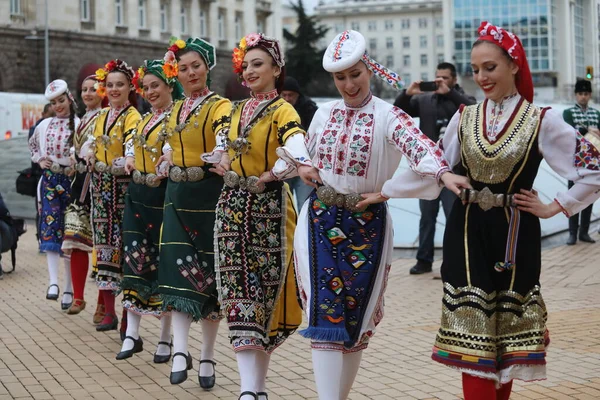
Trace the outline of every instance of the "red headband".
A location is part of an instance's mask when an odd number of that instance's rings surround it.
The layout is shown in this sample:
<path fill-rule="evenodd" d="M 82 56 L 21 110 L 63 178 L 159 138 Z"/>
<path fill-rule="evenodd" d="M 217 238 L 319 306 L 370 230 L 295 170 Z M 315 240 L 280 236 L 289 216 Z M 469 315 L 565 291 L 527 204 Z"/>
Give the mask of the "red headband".
<path fill-rule="evenodd" d="M 479 37 L 479 41 L 488 41 L 497 45 L 506 51 L 512 59 L 515 64 L 519 67 L 516 77 L 516 86 L 519 93 L 529 102 L 533 102 L 534 91 L 532 78 L 524 48 L 519 38 L 514 34 L 491 24 L 484 20 L 478 29 Z"/>

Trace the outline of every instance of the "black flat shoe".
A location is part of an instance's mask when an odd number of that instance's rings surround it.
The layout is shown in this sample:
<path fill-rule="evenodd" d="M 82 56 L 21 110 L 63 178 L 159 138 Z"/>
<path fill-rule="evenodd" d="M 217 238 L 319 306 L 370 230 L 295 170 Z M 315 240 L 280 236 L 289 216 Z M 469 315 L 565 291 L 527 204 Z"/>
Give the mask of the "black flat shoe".
<path fill-rule="evenodd" d="M 129 358 L 135 353 L 139 353 L 139 352 L 143 351 L 143 341 L 140 336 L 137 340 L 131 336 L 126 336 L 125 339 L 129 339 L 133 341 L 134 344 L 132 349 L 124 351 L 119 352 L 116 356 L 116 360 L 121 360 Z"/>
<path fill-rule="evenodd" d="M 61 301 L 61 309 L 64 310 L 68 310 L 71 306 L 73 302 L 73 293 L 71 292 L 64 292 L 63 295 L 70 295 L 71 297 L 71 302 L 67 303 Z"/>
<path fill-rule="evenodd" d="M 575 245 L 577 241 L 577 236 L 574 234 L 570 234 L 568 239 L 566 243 L 566 244 L 572 246 L 570 245 Z"/>
<path fill-rule="evenodd" d="M 257 392 L 257 397 L 259 397 L 264 396 L 266 400 L 268 400 L 268 396 L 267 392 Z M 260 398 L 259 400 L 261 400 Z"/>
<path fill-rule="evenodd" d="M 56 300 L 58 299 L 60 290 L 57 284 L 50 284 L 47 290 L 46 299 L 51 300 Z M 56 294 L 50 294 L 49 291 L 52 286 L 58 287 L 56 288 L 58 289 Z"/>
<path fill-rule="evenodd" d="M 215 373 L 216 372 L 215 368 L 216 362 L 215 362 L 211 360 L 200 360 L 199 364 L 199 371 L 200 369 L 200 365 L 203 363 L 209 363 L 213 365 L 213 374 L 210 376 L 202 376 L 198 375 L 198 377 L 199 383 L 202 388 L 207 390 L 213 388 L 215 384 L 216 380 Z"/>
<path fill-rule="evenodd" d="M 161 363 L 165 363 L 169 361 L 171 357 L 171 352 L 167 355 L 159 355 L 155 353 L 154 355 L 153 362 L 156 363 L 160 364 Z M 169 346 L 170 349 L 172 347 L 172 343 L 164 342 L 165 341 L 160 341 L 159 340 L 158 345 L 164 345 Z"/>
<path fill-rule="evenodd" d="M 191 354 L 187 354 L 180 352 L 178 352 L 173 355 L 173 360 L 177 356 L 182 356 L 186 357 L 187 364 L 187 368 L 181 371 L 171 372 L 170 375 L 170 384 L 179 384 L 187 380 L 188 376 L 187 370 L 192 369 L 192 359 Z"/>
<path fill-rule="evenodd" d="M 590 243 L 596 243 L 596 241 L 592 238 L 591 238 L 589 234 L 585 233 L 586 234 L 581 234 L 579 235 L 579 239 L 581 242 Z"/>
<path fill-rule="evenodd" d="M 408 271 L 412 275 L 416 275 L 433 272 L 432 271 L 432 264 L 430 263 L 423 262 L 418 260 L 416 264 Z"/>
<path fill-rule="evenodd" d="M 256 393 L 249 391 L 245 391 L 241 393 L 238 399 L 239 400 L 244 396 L 246 395 L 250 395 L 254 397 L 254 399 L 258 399 L 258 397 Z"/>
<path fill-rule="evenodd" d="M 103 331 L 116 330 L 118 326 L 118 319 L 116 315 L 112 315 L 112 321 L 108 323 L 97 325 L 96 328 L 97 331 Z"/>

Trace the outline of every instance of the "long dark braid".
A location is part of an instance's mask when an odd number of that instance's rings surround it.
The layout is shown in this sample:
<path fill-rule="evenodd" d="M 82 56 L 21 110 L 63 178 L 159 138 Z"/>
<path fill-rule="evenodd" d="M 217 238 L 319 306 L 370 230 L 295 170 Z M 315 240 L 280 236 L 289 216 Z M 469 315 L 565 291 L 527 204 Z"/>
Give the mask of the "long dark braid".
<path fill-rule="evenodd" d="M 69 107 L 70 111 L 69 120 L 68 126 L 71 133 L 69 136 L 68 143 L 70 149 L 73 145 L 75 132 L 75 120 L 76 112 L 75 105 L 73 101 L 70 101 Z"/>

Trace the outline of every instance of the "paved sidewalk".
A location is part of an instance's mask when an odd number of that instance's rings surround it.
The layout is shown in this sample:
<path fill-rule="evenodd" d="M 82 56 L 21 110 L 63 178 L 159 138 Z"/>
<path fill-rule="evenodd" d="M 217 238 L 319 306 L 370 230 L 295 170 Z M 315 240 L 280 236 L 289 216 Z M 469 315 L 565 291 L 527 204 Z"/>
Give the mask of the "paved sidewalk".
<path fill-rule="evenodd" d="M 195 361 L 188 380 L 180 386 L 171 386 L 168 380 L 170 364 L 152 364 L 152 356 L 158 339 L 159 321 L 153 318 L 142 319 L 141 335 L 144 340 L 144 351 L 123 362 L 114 360 L 121 345 L 117 331 L 97 333 L 91 322 L 97 291 L 91 280 L 86 287 L 87 309 L 79 315 L 70 316 L 60 310 L 60 302 L 45 300 L 47 273 L 45 256 L 37 253 L 32 226 L 20 242 L 17 270 L 0 281 L 0 399 L 184 399 L 237 399 L 238 379 L 235 358 L 227 339 L 227 327 L 222 323 L 216 351 L 217 385 L 211 392 L 205 392 L 199 386 L 196 378 L 201 334 L 199 325 L 192 325 L 190 349 Z M 430 361 L 430 350 L 439 324 L 441 281 L 432 279 L 432 273 L 425 276 L 408 276 L 413 259 L 399 259 L 394 263 L 386 296 L 386 315 L 364 356 L 361 370 L 350 396 L 351 400 L 366 399 L 461 399 L 460 374 Z M 548 380 L 529 384 L 515 383 L 513 399 L 600 399 L 600 235 L 593 233 L 599 243 L 592 245 L 561 246 L 544 250 L 542 283 L 549 314 L 549 326 L 552 341 L 549 351 Z M 296 334 L 273 354 L 268 382 L 269 399 L 316 399 L 308 341 Z M 8 269 L 10 256 L 4 258 L 4 268 Z"/>

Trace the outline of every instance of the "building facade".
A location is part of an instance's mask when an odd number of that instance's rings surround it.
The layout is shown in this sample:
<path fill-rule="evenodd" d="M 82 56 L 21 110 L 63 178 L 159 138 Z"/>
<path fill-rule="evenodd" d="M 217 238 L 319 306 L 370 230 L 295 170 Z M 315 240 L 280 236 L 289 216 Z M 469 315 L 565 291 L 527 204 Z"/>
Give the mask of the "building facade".
<path fill-rule="evenodd" d="M 469 92 L 481 94 L 471 80 L 470 49 L 477 36 L 477 29 L 483 19 L 518 34 L 526 50 L 536 89 L 536 99 L 543 101 L 570 100 L 576 79 L 585 77 L 587 65 L 599 74 L 593 81 L 595 93 L 600 92 L 600 17 L 600 0 L 353 0 L 327 1 L 316 8 L 316 12 L 326 26 L 331 27 L 329 41 L 336 33 L 346 29 L 359 30 L 366 38 L 369 53 L 380 62 L 399 72 L 407 82 L 419 79 L 433 79 L 435 67 L 440 60 L 452 62 L 456 65 L 462 83 Z"/>
<path fill-rule="evenodd" d="M 220 79 L 212 78 L 216 89 L 223 89 L 231 67 L 231 51 L 241 37 L 247 33 L 257 31 L 279 37 L 281 30 L 281 0 L 9 0 L 0 2 L 0 91 L 44 92 L 44 45 L 43 34 L 46 23 L 45 7 L 48 7 L 47 21 L 49 30 L 50 58 L 50 79 L 63 78 L 73 85 L 80 66 L 89 63 L 103 63 L 112 58 L 120 57 L 135 67 L 145 60 L 162 58 L 171 36 L 183 38 L 202 37 L 217 46 L 220 65 L 214 74 L 224 76 Z"/>
<path fill-rule="evenodd" d="M 361 32 L 366 38 L 368 54 L 379 62 L 401 74 L 405 82 L 409 83 L 415 80 L 431 80 L 435 78 L 435 70 L 438 63 L 446 60 L 444 52 L 445 47 L 442 6 L 442 0 L 379 0 L 373 1 L 348 0 L 329 2 L 316 7 L 315 12 L 322 24 L 330 28 L 327 36 L 321 44 L 321 48 L 327 46 L 337 33 L 350 29 Z"/>

